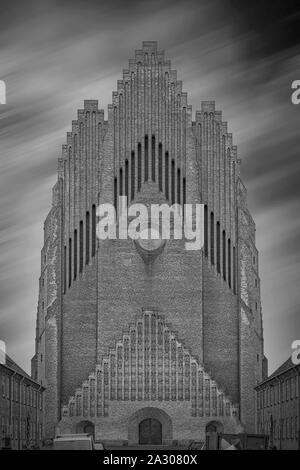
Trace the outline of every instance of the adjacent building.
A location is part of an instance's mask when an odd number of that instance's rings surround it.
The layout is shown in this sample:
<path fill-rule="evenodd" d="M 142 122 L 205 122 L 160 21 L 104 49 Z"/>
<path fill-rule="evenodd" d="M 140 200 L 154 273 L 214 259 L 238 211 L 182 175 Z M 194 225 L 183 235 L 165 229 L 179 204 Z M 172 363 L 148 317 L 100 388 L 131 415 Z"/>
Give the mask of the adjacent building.
<path fill-rule="evenodd" d="M 0 363 L 0 448 L 11 446 L 14 449 L 21 449 L 40 445 L 42 439 L 43 429 L 43 387 L 35 381 L 7 355 L 2 355 Z"/>
<path fill-rule="evenodd" d="M 300 450 L 300 365 L 293 365 L 291 358 L 284 362 L 272 375 L 262 382 L 256 387 L 257 401 L 257 433 L 269 434 L 271 446 L 276 446 L 277 449 L 288 450 L 296 449 Z"/>
<path fill-rule="evenodd" d="M 58 178 L 53 190 L 52 207 L 45 221 L 36 330 L 36 353 L 32 362 L 35 379 L 45 386 L 45 435 L 52 438 L 56 432 L 94 432 L 96 439 L 133 444 L 156 444 L 204 439 L 206 429 L 217 429 L 229 433 L 255 430 L 255 385 L 262 381 L 265 368 L 259 270 L 259 256 L 255 240 L 255 225 L 247 205 L 247 193 L 240 174 L 241 161 L 226 122 L 213 101 L 203 101 L 194 114 L 176 71 L 155 42 L 149 41 L 137 50 L 117 83 L 106 119 L 96 100 L 86 100 L 73 123 L 58 163 Z M 195 251 L 186 251 L 184 239 L 157 239 L 147 243 L 140 239 L 98 239 L 96 233 L 98 204 L 109 203 L 119 212 L 119 196 L 126 196 L 128 204 L 200 204 L 204 205 L 204 247 Z"/>

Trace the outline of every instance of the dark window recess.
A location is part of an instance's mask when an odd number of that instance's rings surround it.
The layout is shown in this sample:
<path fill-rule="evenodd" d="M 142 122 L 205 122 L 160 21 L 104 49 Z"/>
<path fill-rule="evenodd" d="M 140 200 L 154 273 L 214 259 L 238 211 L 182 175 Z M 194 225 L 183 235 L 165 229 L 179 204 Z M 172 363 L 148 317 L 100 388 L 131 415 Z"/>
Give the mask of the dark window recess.
<path fill-rule="evenodd" d="M 158 161 L 159 170 L 158 168 L 159 173 L 158 178 L 159 176 L 159 190 L 162 191 L 163 191 L 163 170 L 162 153 L 162 145 L 163 144 L 159 143 L 159 156 L 158 154 L 159 162 Z"/>
<path fill-rule="evenodd" d="M 90 250 L 90 216 L 89 212 L 86 212 L 86 264 L 90 263 L 89 262 Z"/>
<path fill-rule="evenodd" d="M 222 248 L 223 266 L 223 277 L 225 281 L 226 279 L 226 235 L 225 230 L 223 230 L 222 235 Z"/>
<path fill-rule="evenodd" d="M 117 186 L 118 186 L 117 182 L 117 178 L 115 176 L 114 181 L 114 205 L 116 212 L 117 210 L 118 194 Z"/>
<path fill-rule="evenodd" d="M 147 181 L 148 181 L 148 169 L 149 165 L 148 158 L 148 137 L 146 134 L 145 139 L 144 147 L 145 145 L 144 152 L 144 164 L 145 162 L 144 171 L 144 180 Z"/>
<path fill-rule="evenodd" d="M 238 293 L 237 292 L 237 288 L 236 275 L 237 277 L 236 268 L 236 249 L 237 248 L 233 247 L 233 286 L 234 294 Z"/>
<path fill-rule="evenodd" d="M 123 172 L 122 168 L 120 168 L 119 175 L 119 195 L 122 196 L 123 194 Z"/>
<path fill-rule="evenodd" d="M 210 217 L 210 254 L 211 262 L 213 265 L 215 261 L 214 258 L 214 214 L 215 213 L 211 212 Z"/>
<path fill-rule="evenodd" d="M 167 151 L 165 154 L 165 193 L 166 199 L 169 199 L 169 155 Z"/>
<path fill-rule="evenodd" d="M 217 232 L 217 241 L 216 245 L 217 253 L 217 272 L 220 273 L 220 252 L 221 248 L 220 243 L 221 245 L 220 232 L 220 222 L 217 222 L 216 226 Z"/>
<path fill-rule="evenodd" d="M 152 171 L 151 178 L 152 176 L 152 181 L 155 181 L 155 163 L 155 137 L 156 136 L 152 135 L 151 143 L 151 147 L 152 163 Z"/>
<path fill-rule="evenodd" d="M 177 174 L 177 203 L 180 204 L 181 204 L 181 173 L 179 168 L 178 167 Z"/>
<path fill-rule="evenodd" d="M 131 157 L 131 200 L 133 200 L 135 195 L 135 155 L 133 151 L 132 150 Z"/>
<path fill-rule="evenodd" d="M 141 145 L 142 144 L 138 143 L 138 191 L 140 191 L 141 187 L 141 183 L 142 169 L 141 152 Z"/>
<path fill-rule="evenodd" d="M 68 255 L 69 262 L 68 279 L 68 283 L 69 287 L 71 286 L 72 272 L 72 241 L 70 237 L 69 240 L 69 257 Z"/>
<path fill-rule="evenodd" d="M 96 251 L 96 207 L 94 203 L 92 206 L 92 255 L 94 258 Z"/>
<path fill-rule="evenodd" d="M 125 163 L 125 195 L 128 199 L 128 194 L 129 180 L 129 176 L 128 172 L 129 172 L 128 160 L 126 158 Z"/>
<path fill-rule="evenodd" d="M 208 255 L 208 208 L 206 204 L 204 207 L 204 251 L 206 258 Z"/>
<path fill-rule="evenodd" d="M 74 280 L 76 279 L 77 275 L 77 231 L 75 228 L 74 233 Z"/>
<path fill-rule="evenodd" d="M 228 284 L 231 289 L 231 241 L 232 240 L 228 239 Z"/>
<path fill-rule="evenodd" d="M 80 221 L 79 239 L 80 246 L 79 248 L 80 254 L 80 258 L 79 263 L 80 261 L 79 268 L 80 272 L 82 272 L 83 268 L 83 221 Z"/>
<path fill-rule="evenodd" d="M 175 202 L 175 162 L 176 161 L 172 160 L 171 169 L 171 201 L 173 205 Z"/>
<path fill-rule="evenodd" d="M 74 137 L 74 153 L 77 154 L 78 142 L 78 138 L 77 133 Z"/>

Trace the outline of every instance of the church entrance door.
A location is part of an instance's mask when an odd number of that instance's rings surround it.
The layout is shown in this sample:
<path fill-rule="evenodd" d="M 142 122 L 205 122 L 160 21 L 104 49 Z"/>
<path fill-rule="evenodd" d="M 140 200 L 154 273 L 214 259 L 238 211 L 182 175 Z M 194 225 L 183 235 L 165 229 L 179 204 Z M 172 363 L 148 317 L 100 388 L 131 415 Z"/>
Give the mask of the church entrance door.
<path fill-rule="evenodd" d="M 162 426 L 161 422 L 156 419 L 152 418 L 148 418 L 140 422 L 139 427 L 139 444 L 144 445 L 162 445 Z"/>

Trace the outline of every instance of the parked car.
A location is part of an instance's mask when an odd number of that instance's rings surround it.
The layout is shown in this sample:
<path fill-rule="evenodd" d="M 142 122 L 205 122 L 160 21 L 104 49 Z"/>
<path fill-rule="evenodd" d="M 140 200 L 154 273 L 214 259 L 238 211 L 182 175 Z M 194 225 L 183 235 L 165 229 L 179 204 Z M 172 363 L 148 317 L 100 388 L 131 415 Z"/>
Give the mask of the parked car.
<path fill-rule="evenodd" d="M 205 442 L 203 441 L 193 441 L 189 444 L 188 449 L 191 450 L 205 450 Z"/>
<path fill-rule="evenodd" d="M 64 434 L 62 435 L 56 436 L 53 442 L 53 446 L 54 450 L 104 450 L 104 447 L 102 443 L 94 443 L 93 435 L 87 434 Z"/>
<path fill-rule="evenodd" d="M 268 435 L 260 434 L 239 433 L 241 434 L 222 434 L 222 441 L 226 441 L 231 447 L 234 446 L 238 450 L 268 450 L 269 437 Z"/>

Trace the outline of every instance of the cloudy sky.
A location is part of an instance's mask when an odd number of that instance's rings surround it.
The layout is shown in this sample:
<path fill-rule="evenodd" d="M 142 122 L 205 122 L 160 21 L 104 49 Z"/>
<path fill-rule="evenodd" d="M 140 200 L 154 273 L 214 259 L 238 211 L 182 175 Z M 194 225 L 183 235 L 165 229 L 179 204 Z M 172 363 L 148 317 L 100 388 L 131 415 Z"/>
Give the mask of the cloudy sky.
<path fill-rule="evenodd" d="M 291 1 L 248 2 L 251 8 L 242 0 L 121 1 L 109 0 L 29 0 L 21 2 L 12 0 L 1 4 L 0 29 L 0 78 L 7 84 L 7 104 L 0 107 L 0 338 L 6 341 L 9 354 L 28 371 L 34 350 L 34 336 L 44 219 L 50 207 L 51 189 L 56 179 L 56 165 L 65 136 L 85 98 L 99 99 L 100 107 L 106 109 L 123 69 L 143 40 L 158 40 L 160 48 L 165 50 L 184 85 L 194 110 L 200 107 L 200 100 L 214 99 L 228 122 L 241 158 L 243 178 L 248 188 L 249 207 L 257 224 L 257 245 L 260 252 L 260 268 L 265 336 L 265 348 L 271 371 L 288 357 L 292 340 L 300 338 L 300 221 L 299 217 L 300 185 L 299 131 L 300 107 L 291 104 L 291 81 L 300 78 L 300 47 L 296 40 L 300 17 Z"/>

